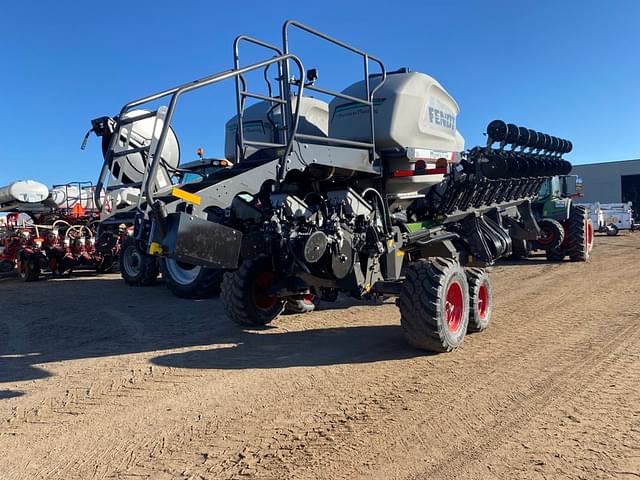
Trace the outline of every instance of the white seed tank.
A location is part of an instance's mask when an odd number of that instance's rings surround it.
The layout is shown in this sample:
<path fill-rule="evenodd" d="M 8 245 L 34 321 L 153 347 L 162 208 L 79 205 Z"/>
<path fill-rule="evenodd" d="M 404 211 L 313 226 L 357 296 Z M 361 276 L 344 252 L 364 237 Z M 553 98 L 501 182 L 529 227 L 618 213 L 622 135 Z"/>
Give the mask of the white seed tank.
<path fill-rule="evenodd" d="M 36 203 L 44 201 L 49 195 L 49 189 L 41 183 L 31 180 L 23 180 L 19 181 L 13 182 L 6 186 L 0 188 L 0 205 L 18 202 L 27 203 Z"/>
<path fill-rule="evenodd" d="M 434 170 L 438 159 L 446 159 L 449 164 L 459 161 L 459 153 L 464 150 L 464 139 L 457 129 L 456 122 L 459 111 L 457 103 L 437 81 L 428 75 L 403 69 L 389 74 L 374 96 L 375 146 L 390 171 L 413 171 L 417 160 L 423 160 L 428 170 Z M 366 142 L 370 141 L 370 122 L 369 107 L 346 99 L 336 98 L 330 104 L 329 137 Z M 443 173 L 431 173 L 422 175 L 393 177 L 387 181 L 387 191 L 392 195 L 412 197 L 442 181 Z M 347 87 L 343 93 L 353 97 L 366 98 L 364 80 Z M 377 76 L 370 79 L 372 89 L 380 83 L 381 77 Z"/>
<path fill-rule="evenodd" d="M 243 113 L 243 133 L 245 141 L 255 141 L 273 143 L 280 143 L 275 136 L 274 126 L 279 129 L 282 125 L 280 106 L 272 109 L 272 104 L 265 102 L 259 102 L 245 109 Z M 326 102 L 310 97 L 303 96 L 300 101 L 300 111 L 298 132 L 313 135 L 326 137 L 328 133 L 329 106 Z M 225 157 L 232 162 L 236 162 L 236 148 L 237 114 L 225 124 Z M 258 149 L 250 146 L 247 148 L 246 157 Z M 297 97 L 291 99 L 292 108 L 295 108 Z"/>
<path fill-rule="evenodd" d="M 436 80 L 426 74 L 402 71 L 388 75 L 384 83 L 377 91 L 374 98 L 375 112 L 375 137 L 377 150 L 385 150 L 397 148 L 415 148 L 439 150 L 445 152 L 461 152 L 464 148 L 464 139 L 456 129 L 456 121 L 459 110 L 457 103 Z M 368 107 L 345 99 L 337 98 L 330 103 L 330 114 L 329 135 L 333 137 L 369 142 L 369 120 Z M 348 95 L 361 98 L 365 96 L 364 81 L 359 81 L 342 92 Z M 381 77 L 372 77 L 371 82 L 372 88 L 379 84 Z"/>
<path fill-rule="evenodd" d="M 70 184 L 70 185 L 55 186 L 51 191 L 51 200 L 56 204 L 58 208 L 72 210 L 70 209 L 79 208 L 85 211 L 93 211 L 97 210 L 94 199 L 95 187 L 88 186 L 84 187 L 80 187 L 77 185 Z M 101 198 L 104 199 L 104 192 L 101 192 Z"/>

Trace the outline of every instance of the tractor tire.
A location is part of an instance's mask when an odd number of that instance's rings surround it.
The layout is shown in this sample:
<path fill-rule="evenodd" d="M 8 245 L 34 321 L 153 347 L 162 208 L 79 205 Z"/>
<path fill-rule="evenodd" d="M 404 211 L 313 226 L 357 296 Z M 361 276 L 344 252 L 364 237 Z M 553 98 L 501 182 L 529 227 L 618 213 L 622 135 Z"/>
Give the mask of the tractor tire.
<path fill-rule="evenodd" d="M 401 317 L 401 328 L 408 343 L 417 348 L 437 352 L 450 352 L 462 344 L 468 327 L 470 303 L 467 277 L 464 270 L 456 260 L 437 256 L 429 261 L 422 259 L 408 265 L 398 301 Z"/>
<path fill-rule="evenodd" d="M 310 294 L 306 294 L 299 298 L 287 298 L 285 305 L 285 313 L 294 314 L 298 314 L 309 313 L 315 310 L 317 306 L 318 298 L 316 295 Z"/>
<path fill-rule="evenodd" d="M 537 221 L 537 222 L 541 231 L 541 238 L 535 241 L 534 244 L 535 248 L 539 250 L 546 250 L 559 249 L 564 242 L 565 234 L 564 228 L 561 223 L 556 220 L 549 218 L 544 218 Z"/>
<path fill-rule="evenodd" d="M 546 256 L 547 260 L 552 261 L 563 261 L 566 256 L 566 252 L 561 248 L 556 248 L 558 249 L 554 249 L 548 250 L 546 252 Z"/>
<path fill-rule="evenodd" d="M 180 298 L 195 299 L 202 299 L 210 297 L 215 294 L 219 293 L 224 271 L 220 269 L 217 269 L 185 264 L 169 258 L 162 259 L 162 274 L 166 285 L 173 294 Z"/>
<path fill-rule="evenodd" d="M 221 286 L 221 298 L 227 316 L 236 323 L 245 326 L 263 326 L 269 324 L 284 311 L 286 300 L 266 293 L 265 290 L 272 284 L 276 277 L 272 263 L 271 258 L 266 256 L 259 256 L 244 261 L 238 270 L 224 274 Z"/>
<path fill-rule="evenodd" d="M 612 224 L 606 227 L 606 232 L 607 236 L 614 236 L 618 235 L 619 231 L 618 227 L 615 225 Z"/>
<path fill-rule="evenodd" d="M 0 263 L 0 274 L 4 274 L 9 273 L 13 271 L 16 265 L 16 263 L 12 260 L 1 260 Z"/>
<path fill-rule="evenodd" d="M 38 264 L 37 259 L 30 256 L 26 256 L 25 258 L 18 260 L 18 276 L 22 281 L 27 282 L 32 282 L 38 280 L 40 275 L 40 268 Z"/>
<path fill-rule="evenodd" d="M 131 286 L 148 286 L 155 283 L 159 274 L 159 263 L 157 258 L 144 252 L 139 249 L 137 240 L 132 236 L 127 236 L 122 243 L 119 258 L 119 267 L 121 275 L 125 282 Z"/>
<path fill-rule="evenodd" d="M 570 212 L 567 228 L 568 234 L 568 238 L 566 252 L 571 261 L 588 261 L 593 244 L 593 228 L 592 223 L 586 208 L 579 206 L 572 206 Z"/>
<path fill-rule="evenodd" d="M 466 268 L 465 270 L 469 287 L 469 320 L 467 332 L 481 332 L 487 329 L 490 323 L 492 314 L 493 302 L 492 287 L 489 276 L 485 269 L 477 268 Z"/>
<path fill-rule="evenodd" d="M 111 273 L 114 269 L 116 262 L 114 256 L 110 254 L 105 254 L 102 258 L 100 262 L 97 267 L 97 272 L 100 274 L 104 274 Z"/>

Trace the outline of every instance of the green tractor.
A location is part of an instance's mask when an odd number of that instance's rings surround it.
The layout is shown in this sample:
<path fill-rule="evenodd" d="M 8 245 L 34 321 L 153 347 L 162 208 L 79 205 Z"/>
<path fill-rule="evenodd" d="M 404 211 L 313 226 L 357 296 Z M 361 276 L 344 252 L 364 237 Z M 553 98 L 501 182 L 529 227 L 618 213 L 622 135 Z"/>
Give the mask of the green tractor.
<path fill-rule="evenodd" d="M 577 175 L 565 175 L 555 176 L 545 180 L 532 204 L 532 210 L 536 219 L 540 232 L 537 239 L 532 241 L 526 240 L 514 241 L 513 254 L 515 258 L 526 258 L 532 251 L 539 250 L 545 251 L 548 260 L 557 261 L 564 260 L 567 256 L 572 261 L 588 261 L 593 244 L 593 227 L 587 208 L 573 204 L 573 199 L 581 196 L 582 183 Z"/>

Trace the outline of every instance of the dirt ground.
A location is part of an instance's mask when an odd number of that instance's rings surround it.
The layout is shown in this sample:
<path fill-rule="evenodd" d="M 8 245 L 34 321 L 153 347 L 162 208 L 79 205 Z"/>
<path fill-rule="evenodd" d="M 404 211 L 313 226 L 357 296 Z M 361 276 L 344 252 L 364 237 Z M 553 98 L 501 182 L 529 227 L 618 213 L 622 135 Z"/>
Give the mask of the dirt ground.
<path fill-rule="evenodd" d="M 640 234 L 629 234 L 616 237 L 598 237 L 590 263 L 549 263 L 538 258 L 493 268 L 495 304 L 493 323 L 488 332 L 468 336 L 462 349 L 450 354 L 429 355 L 406 346 L 401 336 L 398 311 L 392 302 L 383 305 L 343 304 L 310 314 L 280 317 L 271 329 L 242 331 L 224 317 L 219 299 L 192 301 L 175 298 L 162 286 L 130 289 L 115 275 L 100 277 L 88 274 L 22 285 L 16 278 L 0 279 L 0 479 L 198 479 L 202 478 L 441 479 L 640 479 Z"/>

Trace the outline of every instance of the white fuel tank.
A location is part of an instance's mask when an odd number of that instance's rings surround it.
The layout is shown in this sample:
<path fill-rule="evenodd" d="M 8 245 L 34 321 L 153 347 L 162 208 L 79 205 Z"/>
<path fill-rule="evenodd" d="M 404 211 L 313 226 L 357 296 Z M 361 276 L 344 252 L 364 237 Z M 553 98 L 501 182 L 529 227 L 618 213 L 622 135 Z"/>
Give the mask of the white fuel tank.
<path fill-rule="evenodd" d="M 44 201 L 49 195 L 49 190 L 47 186 L 33 180 L 23 180 L 19 181 L 13 182 L 6 186 L 0 188 L 0 205 L 16 202 L 31 203 L 36 203 Z"/>
<path fill-rule="evenodd" d="M 243 132 L 245 141 L 249 140 L 262 142 L 277 143 L 274 131 L 274 125 L 278 128 L 282 126 L 281 115 L 281 108 L 277 107 L 272 109 L 272 105 L 267 102 L 259 102 L 245 109 L 243 115 Z M 300 101 L 300 111 L 298 132 L 318 136 L 326 137 L 328 133 L 329 106 L 326 102 L 310 97 L 303 96 Z M 232 162 L 236 162 L 236 148 L 237 114 L 225 124 L 225 157 Z M 249 155 L 258 149 L 253 147 L 248 147 L 246 155 Z M 297 97 L 291 99 L 292 106 L 295 107 Z"/>
<path fill-rule="evenodd" d="M 445 152 L 461 152 L 464 148 L 464 140 L 456 127 L 456 120 L 459 110 L 457 103 L 436 80 L 425 74 L 404 69 L 397 72 L 389 73 L 385 81 L 374 95 L 375 141 L 377 151 L 401 148 L 430 149 Z M 330 104 L 329 136 L 339 138 L 366 142 L 370 140 L 369 107 L 349 100 L 336 97 Z M 362 98 L 366 97 L 364 81 L 359 81 L 342 92 L 354 97 Z M 371 77 L 371 89 L 379 84 L 381 77 Z"/>

